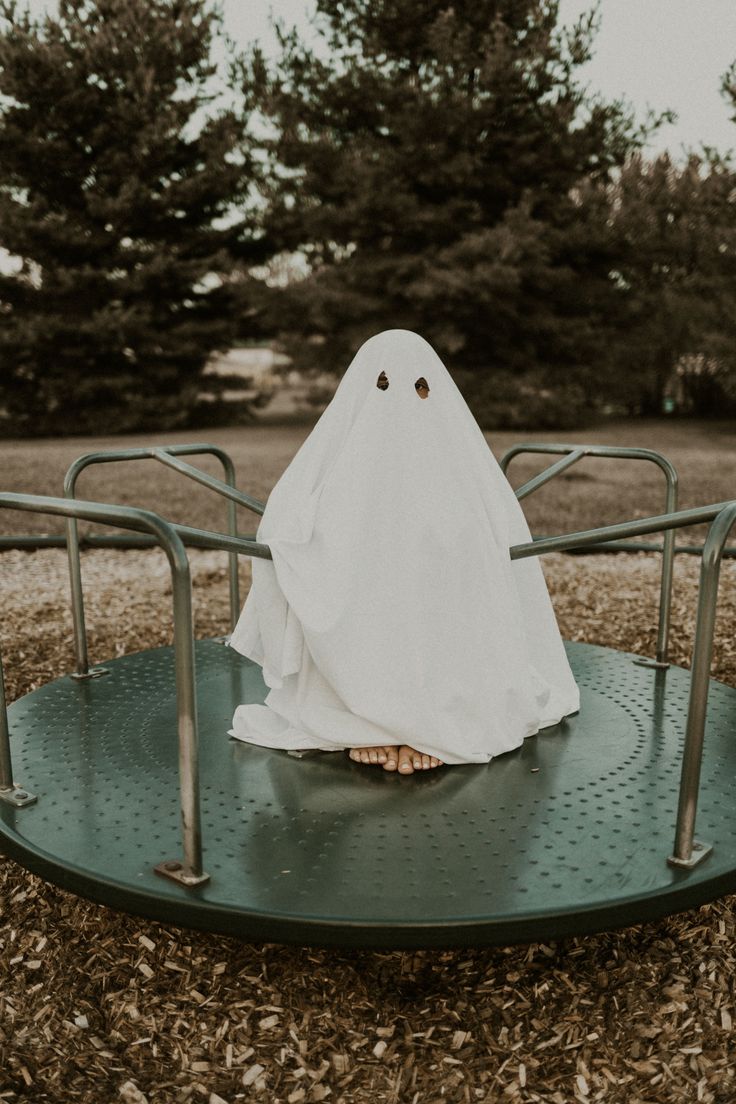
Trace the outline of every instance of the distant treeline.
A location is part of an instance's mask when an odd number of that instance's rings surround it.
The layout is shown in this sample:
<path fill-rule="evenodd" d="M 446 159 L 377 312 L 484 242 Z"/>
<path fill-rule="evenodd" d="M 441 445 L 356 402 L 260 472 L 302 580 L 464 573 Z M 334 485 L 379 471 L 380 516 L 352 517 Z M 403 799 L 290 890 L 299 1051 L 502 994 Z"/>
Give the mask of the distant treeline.
<path fill-rule="evenodd" d="M 731 159 L 705 146 L 682 163 L 642 156 L 647 140 L 672 116 L 667 110 L 638 121 L 624 99 L 609 103 L 580 87 L 578 69 L 591 57 L 597 10 L 562 28 L 556 0 L 318 0 L 315 46 L 282 25 L 272 60 L 256 46 L 236 52 L 210 0 L 60 0 L 58 14 L 35 18 L 13 0 L 0 0 L 0 245 L 9 255 L 0 271 L 0 431 L 16 435 L 187 427 L 226 408 L 222 396 L 236 381 L 202 374 L 211 352 L 245 341 L 275 340 L 303 372 L 343 372 L 361 341 L 381 329 L 406 326 L 428 338 L 448 366 L 481 425 L 574 426 L 605 406 L 645 414 L 659 413 L 673 386 L 683 408 L 700 415 L 736 414 L 736 172 Z M 721 78 L 721 92 L 736 113 L 736 65 Z"/>

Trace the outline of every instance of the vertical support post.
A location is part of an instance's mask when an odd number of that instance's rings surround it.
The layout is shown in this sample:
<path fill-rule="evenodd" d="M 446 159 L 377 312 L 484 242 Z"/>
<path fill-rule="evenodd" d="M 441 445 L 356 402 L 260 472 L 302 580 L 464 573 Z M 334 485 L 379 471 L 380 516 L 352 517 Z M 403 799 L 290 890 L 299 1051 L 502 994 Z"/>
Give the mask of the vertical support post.
<path fill-rule="evenodd" d="M 71 514 L 66 516 L 65 522 L 68 565 L 70 584 L 73 631 L 76 665 L 76 670 L 70 674 L 73 679 L 84 680 L 99 677 L 108 673 L 107 668 L 89 666 L 81 571 L 81 561 L 78 522 L 77 517 Z M 64 484 L 65 497 L 74 500 L 76 479 L 87 459 L 83 457 L 73 463 L 65 475 Z"/>
<path fill-rule="evenodd" d="M 109 673 L 104 667 L 89 667 L 81 572 L 80 547 L 77 516 L 69 516 L 66 521 L 66 538 L 71 594 L 75 652 L 77 669 L 70 677 L 77 679 L 93 678 Z M 91 463 L 112 462 L 127 460 L 153 458 L 156 451 L 149 448 L 138 448 L 126 450 L 109 450 L 105 452 L 86 454 L 74 461 L 66 473 L 64 481 L 64 496 L 74 501 L 76 492 L 76 480 L 83 469 Z M 223 467 L 227 484 L 236 491 L 235 471 L 232 459 L 224 450 L 212 445 L 175 445 L 162 447 L 162 451 L 175 455 L 210 454 L 218 458 Z M 235 627 L 240 613 L 240 604 L 238 570 L 238 553 L 230 551 L 228 555 L 229 563 L 229 588 L 231 629 Z M 227 521 L 230 535 L 238 538 L 236 503 L 229 498 L 227 508 Z"/>
<path fill-rule="evenodd" d="M 230 625 L 231 630 L 235 628 L 240 612 L 240 603 L 238 569 L 238 554 L 234 552 L 228 552 L 229 570 Z M 229 455 L 223 452 L 218 452 L 217 454 L 223 466 L 227 483 L 232 487 L 236 487 L 234 466 Z M 237 537 L 237 512 L 235 500 L 227 499 L 227 519 L 228 531 L 231 536 Z"/>
<path fill-rule="evenodd" d="M 0 654 L 0 800 L 13 806 L 18 807 L 30 804 L 36 801 L 37 797 L 22 787 L 15 784 L 13 780 L 9 725 L 2 659 Z"/>
<path fill-rule="evenodd" d="M 665 533 L 663 544 L 662 572 L 661 576 L 658 632 L 655 657 L 657 663 L 663 666 L 669 666 L 668 654 L 669 644 L 669 633 L 671 614 L 671 604 L 676 532 L 672 529 Z M 666 507 L 666 512 L 676 512 L 676 504 L 670 505 L 669 500 Z"/>
<path fill-rule="evenodd" d="M 70 583 L 73 630 L 76 664 L 76 671 L 71 673 L 71 677 L 78 680 L 96 678 L 108 673 L 107 668 L 89 666 L 82 586 L 80 549 L 77 517 L 67 517 L 65 524 L 66 528 L 67 554 Z"/>
<path fill-rule="evenodd" d="M 76 661 L 76 674 L 85 675 L 88 671 L 88 658 L 82 590 L 80 553 L 77 518 L 69 517 L 65 521 L 73 624 Z"/>
<path fill-rule="evenodd" d="M 665 530 L 663 541 L 657 640 L 655 658 L 638 657 L 632 661 L 636 664 L 647 667 L 665 669 L 669 667 L 668 653 L 670 620 L 676 533 L 674 529 Z M 677 472 L 672 464 L 665 458 L 660 456 L 658 463 L 665 473 L 666 487 L 665 513 L 672 513 L 677 511 L 678 485 Z"/>
<path fill-rule="evenodd" d="M 239 558 L 236 552 L 228 552 L 229 566 L 230 628 L 235 629 L 240 613 L 240 600 L 238 570 Z M 236 505 L 234 501 L 228 500 L 227 504 L 228 526 L 230 535 L 237 537 L 237 518 Z"/>
<path fill-rule="evenodd" d="M 672 866 L 691 867 L 706 857 L 714 845 L 693 839 L 694 834 L 703 746 L 720 566 L 724 546 L 731 528 L 736 520 L 736 501 L 723 508 L 711 524 L 705 544 L 701 564 L 695 638 L 691 668 L 689 703 L 678 805 L 674 850 L 667 860 Z"/>
<path fill-rule="evenodd" d="M 171 860 L 159 864 L 155 870 L 187 886 L 197 885 L 208 880 L 210 875 L 203 871 L 199 783 L 198 738 L 191 586 L 191 575 L 186 551 L 180 535 L 171 524 L 150 510 L 46 496 L 0 492 L 0 508 L 13 508 L 96 521 L 151 532 L 165 551 L 171 568 L 174 612 L 174 641 L 177 699 L 178 754 L 184 862 Z M 4 782 L 12 783 L 8 726 L 4 687 L 0 681 L 0 768 Z M 25 801 L 12 800 L 12 804 L 27 803 L 35 798 L 23 791 Z M 9 791 L 0 788 L 0 799 L 11 800 L 6 796 Z M 22 796 L 16 788 L 15 797 Z"/>
<path fill-rule="evenodd" d="M 179 740 L 178 755 L 180 782 L 180 801 L 184 851 L 184 864 L 177 860 L 165 860 L 154 867 L 156 872 L 189 886 L 196 885 L 209 880 L 209 875 L 202 870 L 202 837 L 200 803 L 198 731 L 190 570 L 184 547 L 177 536 L 177 543 L 167 543 L 166 550 L 172 569 L 175 662 Z"/>
<path fill-rule="evenodd" d="M 661 584 L 660 588 L 659 621 L 656 651 L 656 662 L 663 665 L 669 665 L 668 652 L 672 589 L 676 530 L 668 529 L 665 533 L 663 543 Z M 665 472 L 667 483 L 665 513 L 676 512 L 678 495 L 677 474 L 674 468 L 668 463 Z"/>
<path fill-rule="evenodd" d="M 9 738 L 9 727 L 2 661 L 0 657 L 0 789 L 7 791 L 13 787 L 12 767 Z"/>
<path fill-rule="evenodd" d="M 544 445 L 532 444 L 522 444 L 512 447 L 506 451 L 499 462 L 502 472 L 506 474 L 509 462 L 516 455 L 524 452 L 565 453 L 576 460 L 583 456 L 612 457 L 653 461 L 664 471 L 666 479 L 666 513 L 676 513 L 678 478 L 674 465 L 663 455 L 653 450 L 625 447 L 608 446 L 551 444 Z M 656 658 L 638 657 L 632 661 L 639 665 L 656 668 L 666 668 L 670 665 L 667 659 L 675 546 L 675 530 L 667 530 L 664 537 L 663 548 Z M 569 466 L 562 462 L 558 462 L 527 482 L 515 492 L 520 497 L 532 492 Z"/>

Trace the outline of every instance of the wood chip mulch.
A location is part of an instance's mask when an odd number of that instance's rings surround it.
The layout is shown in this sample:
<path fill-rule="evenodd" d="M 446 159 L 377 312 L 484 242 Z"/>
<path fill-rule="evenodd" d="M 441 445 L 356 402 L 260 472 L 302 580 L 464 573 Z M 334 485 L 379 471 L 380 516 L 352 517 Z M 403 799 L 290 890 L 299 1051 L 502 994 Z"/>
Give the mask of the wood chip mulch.
<path fill-rule="evenodd" d="M 456 1104 L 607 1102 L 611 1104 L 730 1103 L 736 1099 L 734 1075 L 735 895 L 673 917 L 598 935 L 499 949 L 404 952 L 340 951 L 253 944 L 131 917 L 76 897 L 3 858 L 0 868 L 0 1102 L 121 1104 L 257 1101 L 267 1104 Z M 654 655 L 660 557 L 655 553 L 544 557 L 544 569 L 563 636 Z M 4 553 L 0 559 L 1 639 L 9 701 L 73 668 L 65 553 L 60 550 Z M 83 555 L 90 651 L 93 662 L 171 641 L 171 596 L 163 553 L 94 550 Z M 204 638 L 227 631 L 227 586 L 223 554 L 192 550 L 196 635 Z M 676 561 L 671 643 L 671 661 L 689 667 L 700 558 L 682 554 Z M 736 687 L 736 561 L 722 563 L 713 676 Z M 243 596 L 248 590 L 249 564 L 242 561 Z"/>

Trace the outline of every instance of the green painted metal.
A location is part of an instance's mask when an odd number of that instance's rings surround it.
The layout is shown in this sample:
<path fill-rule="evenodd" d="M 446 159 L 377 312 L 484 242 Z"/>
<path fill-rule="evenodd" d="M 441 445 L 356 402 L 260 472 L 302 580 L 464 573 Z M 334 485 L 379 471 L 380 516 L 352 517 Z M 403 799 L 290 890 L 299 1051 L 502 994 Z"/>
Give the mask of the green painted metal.
<path fill-rule="evenodd" d="M 262 515 L 265 504 L 236 490 L 234 465 L 229 455 L 217 446 L 204 443 L 186 444 L 100 451 L 83 455 L 71 464 L 64 477 L 64 495 L 71 499 L 75 499 L 77 478 L 86 467 L 96 464 L 146 459 L 154 459 L 165 463 L 208 487 L 211 477 L 188 465 L 177 465 L 175 456 L 209 454 L 215 456 L 223 465 L 227 482 L 213 480 L 226 492 L 228 529 L 231 536 L 237 536 L 236 502 Z M 99 672 L 90 670 L 84 613 L 78 526 L 76 517 L 70 515 L 66 521 L 66 543 L 68 553 L 77 677 L 84 678 Z M 239 593 L 237 553 L 231 550 L 228 554 L 231 628 L 235 626 L 241 607 Z"/>
<path fill-rule="evenodd" d="M 4 795 L 11 796 L 22 802 L 24 796 L 28 796 L 27 791 L 14 785 L 11 756 L 10 752 L 9 725 L 2 658 L 0 656 L 0 798 Z"/>
<path fill-rule="evenodd" d="M 204 486 L 215 491 L 238 505 L 241 505 L 260 515 L 265 512 L 265 503 L 240 491 L 235 487 L 234 482 L 224 482 L 184 462 L 169 449 L 160 447 L 154 447 L 150 450 L 153 457 L 173 470 L 190 478 Z"/>
<path fill-rule="evenodd" d="M 564 909 L 557 914 L 552 909 L 532 915 L 513 913 L 513 926 L 523 940 L 539 938 L 540 925 L 550 923 L 557 934 L 588 931 L 663 914 L 710 899 L 732 889 L 734 866 L 729 864 L 730 835 L 728 830 L 710 833 L 717 842 L 715 854 L 711 845 L 694 839 L 693 835 L 701 774 L 706 781 L 700 798 L 701 816 L 709 834 L 707 809 L 711 808 L 713 771 L 706 770 L 711 744 L 720 738 L 711 734 L 705 740 L 707 700 L 715 701 L 715 726 L 710 715 L 707 723 L 719 733 L 718 721 L 725 715 L 725 730 L 732 735 L 734 727 L 734 691 L 709 679 L 719 567 L 727 537 L 736 521 L 736 500 L 606 526 L 601 528 L 539 539 L 513 546 L 509 551 L 512 558 L 585 547 L 606 540 L 663 530 L 668 532 L 687 525 L 712 522 L 703 554 L 692 677 L 686 671 L 665 681 L 666 667 L 653 668 L 655 697 L 655 707 L 651 715 L 656 727 L 662 727 L 662 719 L 670 713 L 657 711 L 656 700 L 669 694 L 669 687 L 681 687 L 684 676 L 688 700 L 687 725 L 683 744 L 674 851 L 664 864 L 672 875 L 688 877 L 688 885 L 669 881 L 663 883 L 650 872 L 649 884 L 657 887 L 653 894 L 641 892 L 635 883 L 627 905 L 613 897 L 592 902 L 579 901 L 579 913 Z M 0 508 L 12 508 L 99 521 L 138 531 L 152 533 L 165 549 L 171 563 L 174 594 L 174 612 L 175 660 L 179 773 L 178 796 L 185 861 L 163 859 L 150 869 L 150 873 L 164 873 L 192 896 L 199 895 L 212 876 L 202 870 L 202 851 L 198 749 L 198 712 L 194 671 L 189 570 L 184 545 L 222 549 L 240 554 L 271 557 L 268 547 L 255 541 L 169 523 L 149 511 L 97 503 L 38 496 L 0 493 Z M 271 932 L 281 932 L 285 941 L 297 941 L 295 930 L 299 931 L 298 941 L 304 941 L 304 931 L 310 940 L 315 932 L 317 940 L 352 945 L 353 936 L 356 944 L 367 945 L 375 938 L 375 945 L 457 945 L 457 939 L 485 943 L 514 941 L 508 925 L 510 914 L 504 905 L 501 913 L 490 916 L 476 912 L 470 917 L 465 913 L 432 920 L 430 911 L 421 923 L 411 917 L 406 921 L 388 917 L 378 923 L 351 915 L 335 924 L 335 917 L 329 918 L 325 924 L 322 915 L 306 915 L 301 908 L 285 920 L 268 912 L 256 917 L 254 928 L 252 915 L 242 921 L 250 934 L 265 930 L 260 926 L 265 919 Z M 43 792 L 33 783 L 34 792 L 23 790 L 13 779 L 8 725 L 0 725 L 0 812 L 4 817 L 31 816 L 33 809 L 50 804 L 43 799 Z M 114 675 L 122 661 L 111 661 L 109 677 L 96 683 L 75 681 L 74 676 L 49 685 L 55 688 L 63 682 L 90 696 L 81 700 L 89 704 L 101 703 L 100 708 L 85 708 L 85 730 L 90 736 L 104 720 L 105 687 L 115 684 Z M 156 699 L 156 686 L 146 685 L 144 668 L 151 660 L 152 653 L 141 653 L 125 660 L 142 664 L 135 688 L 131 690 L 122 684 L 117 705 L 126 715 L 135 716 L 137 703 L 149 704 Z M 585 710 L 580 740 L 571 745 L 573 757 L 559 764 L 559 777 L 564 780 L 576 777 L 577 763 L 585 759 L 589 748 L 595 747 L 595 740 L 588 736 L 588 718 L 594 722 L 595 711 Z M 6 833 L 6 849 L 31 869 L 42 869 L 32 863 L 46 863 L 47 876 L 52 877 L 53 861 L 40 858 L 29 844 L 23 844 L 20 836 Z M 75 870 L 68 888 L 87 886 L 77 891 L 100 901 L 103 890 L 94 888 L 95 876 Z M 657 762 L 657 770 L 669 775 L 675 770 L 680 751 L 669 742 Z M 623 746 L 618 724 L 606 727 L 598 718 L 598 731 L 605 731 L 613 753 L 619 763 Z M 653 707 L 642 694 L 625 695 L 623 712 L 630 716 L 643 705 L 647 717 Z M 469 778 L 468 771 L 477 772 L 477 767 L 464 767 L 425 775 L 427 785 L 438 785 L 437 779 L 453 776 L 459 770 L 461 778 Z M 197 926 L 210 927 L 222 923 L 209 908 L 184 922 Z M 143 909 L 136 893 L 132 894 L 137 903 L 133 906 L 124 904 L 125 891 L 117 889 L 122 894 L 120 906 L 145 915 L 158 915 L 163 919 L 171 918 L 150 911 L 150 900 Z M 443 803 L 444 815 L 466 816 L 465 800 L 473 788 L 470 783 L 457 807 Z M 265 689 L 261 678 L 260 697 L 243 697 L 243 686 L 239 684 L 229 703 L 228 728 L 233 705 L 243 700 L 261 700 Z M 236 662 L 243 671 L 243 657 L 217 645 L 227 664 Z M 57 721 L 61 721 L 70 702 L 62 702 L 57 696 L 54 700 Z M 652 832 L 648 828 L 636 838 L 644 851 L 651 842 Z M 22 716 L 16 726 L 15 704 L 11 709 L 14 721 L 13 739 L 23 734 Z M 267 752 L 267 762 L 281 764 L 285 761 L 282 753 Z M 26 698 L 44 700 L 48 687 L 43 687 Z M 573 723 L 574 732 L 584 712 L 563 722 L 564 727 Z M 31 750 L 27 755 L 20 754 L 23 765 L 36 762 Z M 256 756 L 268 750 L 240 745 L 250 754 Z M 591 762 L 603 762 L 604 749 L 599 746 Z M 251 669 L 250 682 L 260 670 L 248 660 L 244 664 Z M 122 725 L 119 718 L 113 722 L 112 731 L 119 737 Z M 139 778 L 148 764 L 135 758 Z M 617 657 L 624 656 L 637 665 L 642 657 L 632 657 L 625 653 L 613 653 Z M 166 724 L 171 728 L 174 714 L 168 708 Z M 721 792 L 716 807 L 728 808 Z M 615 686 L 622 685 L 627 681 L 617 672 Z M 171 772 L 170 786 L 176 794 L 175 772 Z M 533 739 L 541 741 L 553 731 L 547 730 Z M 366 769 L 344 757 L 351 766 L 362 772 Z M 596 674 L 605 686 L 604 673 L 601 667 Z M 488 766 L 507 761 L 510 757 L 502 756 Z M 167 693 L 171 695 L 170 671 L 166 681 Z M 414 850 L 418 853 L 420 840 L 418 836 L 414 840 Z M 292 867 L 283 867 L 279 874 L 294 872 Z M 368 930 L 365 938 L 357 936 L 358 929 Z M 307 799 L 312 790 L 301 792 L 302 801 Z M 405 784 L 411 780 L 395 778 L 394 783 Z M 51 769 L 59 776 L 58 765 L 51 763 Z M 220 689 L 217 699 L 221 706 L 224 699 Z M 667 723 L 682 726 L 682 722 L 670 719 Z M 622 772 L 629 759 L 615 769 Z M 593 644 L 566 647 L 594 648 Z M 451 787 L 446 787 L 446 796 L 452 798 Z M 300 822 L 300 816 L 295 813 L 291 821 Z M 380 843 L 374 839 L 375 849 L 381 851 Z M 560 889 L 563 883 L 546 883 Z M 353 934 L 346 940 L 345 932 L 349 928 Z M 498 832 L 506 831 L 501 824 L 496 824 Z M 214 836 L 214 845 L 222 842 L 220 837 Z M 0 712 L 4 712 L 4 697 L 0 703 Z M 418 785 L 424 784 L 419 777 L 413 780 Z M 521 895 L 529 888 L 517 887 Z M 703 871 L 716 875 L 700 877 Z M 641 829 L 643 822 L 637 821 L 634 826 Z M 455 868 L 453 863 L 448 863 L 448 872 Z M 572 664 L 580 683 L 579 670 Z M 21 821 L 13 820 L 13 827 L 19 826 Z M 342 786 L 341 778 L 331 780 Z M 333 762 L 337 761 L 333 754 L 327 757 Z M 524 755 L 524 749 L 520 749 L 515 755 Z M 301 774 L 300 779 L 316 776 Z M 472 867 L 476 875 L 481 867 Z M 32 723 L 30 732 L 39 725 Z M 516 843 L 515 837 L 505 837 Z M 415 901 L 421 898 L 410 894 Z M 553 793 L 548 800 L 556 800 Z M 31 743 L 37 737 L 30 735 Z M 19 858 L 25 852 L 26 860 Z M 23 796 L 27 807 L 23 808 Z"/>
<path fill-rule="evenodd" d="M 636 666 L 633 653 L 566 641 L 567 654 L 581 690 L 581 712 L 527 739 L 522 747 L 485 765 L 454 766 L 404 777 L 352 762 L 344 751 L 300 758 L 227 738 L 233 710 L 240 701 L 262 701 L 267 691 L 259 666 L 218 642 L 196 641 L 202 828 L 208 882 L 191 888 L 157 877 L 152 868 L 162 855 L 175 853 L 179 835 L 174 654 L 168 647 L 109 660 L 110 676 L 85 684 L 63 677 L 20 699 L 9 708 L 15 753 L 39 802 L 23 810 L 0 808 L 0 846 L 19 863 L 66 889 L 118 909 L 170 923 L 267 941 L 352 947 L 416 947 L 506 944 L 563 937 L 654 919 L 736 890 L 736 820 L 731 813 L 736 789 L 736 691 L 711 679 L 709 716 L 703 758 L 699 827 L 719 846 L 693 870 L 675 869 L 664 858 L 675 814 L 690 672 L 671 664 L 667 671 Z"/>
<path fill-rule="evenodd" d="M 79 537 L 80 548 L 141 549 L 156 547 L 158 542 L 144 535 L 88 534 Z M 30 551 L 52 548 L 67 548 L 66 536 L 62 534 L 19 534 L 15 535 L 0 535 L 0 552 L 12 549 Z M 621 540 L 593 544 L 581 549 L 565 549 L 566 554 L 579 554 L 654 551 L 660 552 L 664 549 L 660 542 L 630 541 Z M 702 555 L 704 544 L 676 544 L 673 550 L 678 554 Z M 736 558 L 736 545 L 726 545 L 723 551 L 723 558 Z M 256 541 L 256 534 L 237 534 L 247 540 Z M 533 540 L 544 539 L 552 534 L 538 534 Z"/>
<path fill-rule="evenodd" d="M 142 549 L 157 547 L 157 542 L 152 537 L 142 534 L 133 536 L 116 534 L 90 534 L 79 536 L 79 549 L 92 548 L 106 548 L 123 550 Z M 67 547 L 67 539 L 65 534 L 13 534 L 0 536 L 0 551 L 13 550 L 32 551 Z"/>
<path fill-rule="evenodd" d="M 720 512 L 710 526 L 701 563 L 695 638 L 693 653 L 685 744 L 683 758 L 674 850 L 669 860 L 673 864 L 690 866 L 702 856 L 704 844 L 698 840 L 698 856 L 693 855 L 695 818 L 698 799 L 709 688 L 713 638 L 721 557 L 727 537 L 736 522 L 736 500 Z M 735 723 L 731 731 L 732 737 L 736 729 Z"/>
<path fill-rule="evenodd" d="M 582 549 L 572 549 L 566 550 L 572 554 L 584 555 L 590 552 L 597 553 L 607 553 L 653 551 L 663 552 L 663 543 L 642 541 L 622 541 L 610 541 L 598 546 L 592 546 Z M 705 543 L 685 544 L 674 543 L 673 552 L 678 554 L 702 555 Z M 723 551 L 723 558 L 736 558 L 736 545 L 726 545 Z M 542 539 L 550 534 L 539 534 L 539 538 Z"/>
<path fill-rule="evenodd" d="M 46 496 L 10 493 L 0 493 L 0 509 L 13 509 L 95 521 L 150 533 L 156 537 L 167 556 L 171 571 L 173 599 L 175 674 L 179 772 L 179 803 L 184 861 L 180 863 L 175 875 L 188 884 L 196 885 L 208 877 L 202 868 L 202 850 L 198 772 L 199 768 L 196 693 L 190 571 L 185 549 L 180 537 L 172 525 L 151 511 L 136 508 Z M 0 784 L 0 805 L 16 814 L 19 806 L 26 806 L 25 788 L 18 784 L 13 774 L 4 686 L 0 682 L 0 711 L 4 714 L 0 728 L 0 758 L 3 774 Z M 71 780 L 61 774 L 60 790 L 69 785 Z M 63 771 L 55 757 L 54 770 Z"/>
<path fill-rule="evenodd" d="M 654 463 L 663 471 L 666 479 L 665 513 L 670 514 L 677 510 L 678 477 L 675 467 L 670 460 L 655 450 L 631 447 L 578 444 L 521 442 L 506 451 L 499 462 L 504 474 L 514 456 L 526 453 L 564 454 L 563 458 L 539 473 L 516 490 L 516 495 L 520 499 L 536 490 L 562 471 L 585 457 L 598 457 L 648 461 Z M 663 543 L 662 568 L 660 592 L 658 631 L 655 660 L 641 660 L 646 664 L 657 666 L 667 666 L 672 588 L 675 548 L 675 534 L 673 530 L 667 530 Z"/>

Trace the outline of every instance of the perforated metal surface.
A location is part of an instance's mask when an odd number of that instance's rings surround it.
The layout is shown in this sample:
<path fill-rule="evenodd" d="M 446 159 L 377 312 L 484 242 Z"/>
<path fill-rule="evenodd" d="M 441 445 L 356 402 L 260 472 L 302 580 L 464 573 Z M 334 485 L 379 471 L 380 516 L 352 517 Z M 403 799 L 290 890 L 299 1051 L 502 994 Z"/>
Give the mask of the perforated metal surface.
<path fill-rule="evenodd" d="M 111 674 L 85 683 L 64 676 L 11 705 L 10 716 L 15 779 L 39 796 L 36 804 L 20 809 L 0 805 L 0 847 L 22 865 L 74 892 L 120 909 L 168 922 L 273 941 L 354 946 L 415 947 L 523 942 L 615 927 L 679 911 L 736 889 L 736 691 L 712 680 L 696 835 L 714 844 L 714 852 L 691 871 L 670 867 L 690 673 L 675 666 L 664 672 L 636 665 L 632 654 L 566 641 L 567 652 L 581 691 L 581 713 L 526 740 L 523 747 L 483 765 L 452 766 L 404 777 L 352 762 L 344 751 L 302 759 L 235 741 L 227 735 L 234 707 L 241 701 L 262 701 L 267 692 L 258 666 L 216 641 L 199 641 L 196 646 L 204 860 L 211 881 L 191 890 L 162 878 L 152 870 L 160 860 L 181 857 L 173 650 L 162 648 L 105 662 Z"/>

